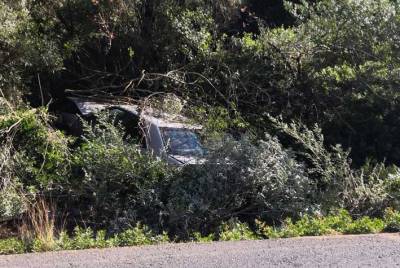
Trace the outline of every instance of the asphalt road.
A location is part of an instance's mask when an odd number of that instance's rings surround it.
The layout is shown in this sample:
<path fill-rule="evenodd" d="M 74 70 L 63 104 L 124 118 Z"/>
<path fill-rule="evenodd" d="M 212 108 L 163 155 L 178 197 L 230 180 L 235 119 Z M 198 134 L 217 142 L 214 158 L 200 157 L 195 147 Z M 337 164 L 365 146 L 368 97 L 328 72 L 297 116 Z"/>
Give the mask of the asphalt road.
<path fill-rule="evenodd" d="M 203 243 L 171 244 L 143 247 L 83 250 L 85 251 L 72 251 L 54 252 L 39 254 L 32 254 L 0 256 L 0 267 L 93 267 L 97 268 L 108 267 L 116 268 L 121 267 L 328 267 L 400 267 L 400 234 L 381 234 L 377 235 L 347 236 L 318 237 L 314 238 L 309 237 L 303 238 L 253 241 Z"/>

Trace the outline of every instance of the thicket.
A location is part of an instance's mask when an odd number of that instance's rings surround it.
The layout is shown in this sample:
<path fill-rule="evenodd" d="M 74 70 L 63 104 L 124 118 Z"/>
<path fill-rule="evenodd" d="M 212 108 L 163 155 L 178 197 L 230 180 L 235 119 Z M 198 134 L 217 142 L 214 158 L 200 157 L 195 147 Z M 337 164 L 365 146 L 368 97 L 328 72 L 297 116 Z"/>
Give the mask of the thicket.
<path fill-rule="evenodd" d="M 220 114 L 227 127 L 241 130 L 250 128 L 261 137 L 272 130 L 265 114 L 282 115 L 285 121 L 299 120 L 309 126 L 318 123 L 329 145 L 341 144 L 345 149 L 350 149 L 354 165 L 361 166 L 367 159 L 392 164 L 399 164 L 398 120 L 399 54 L 398 42 L 399 32 L 399 1 L 381 0 L 377 1 L 341 0 L 307 1 L 272 1 L 248 0 L 241 4 L 234 0 L 208 1 L 138 0 L 98 1 L 66 0 L 32 0 L 28 1 L 2 1 L 0 16 L 1 89 L 4 95 L 14 102 L 21 96 L 35 106 L 59 100 L 70 94 L 107 97 L 122 95 L 140 98 L 156 92 L 174 92 L 199 109 L 219 107 L 227 112 Z"/>
<path fill-rule="evenodd" d="M 351 169 L 348 154 L 339 147 L 328 149 L 324 146 L 322 134 L 318 128 L 311 130 L 300 124 L 288 125 L 278 120 L 273 120 L 277 127 L 306 149 L 298 152 L 283 148 L 278 139 L 267 134 L 262 141 L 248 136 L 237 140 L 228 137 L 219 141 L 209 153 L 203 164 L 173 167 L 145 152 L 132 140 L 124 138 L 123 126 L 115 125 L 100 114 L 97 125 L 86 124 L 85 133 L 77 147 L 69 147 L 65 135 L 53 130 L 44 118 L 45 111 L 29 110 L 5 116 L 3 121 L 12 126 L 14 140 L 4 139 L 4 144 L 10 150 L 8 154 L 16 157 L 7 159 L 5 165 L 19 164 L 20 168 L 2 169 L 3 174 L 11 180 L 3 182 L 5 186 L 2 190 L 2 217 L 15 216 L 32 219 L 31 207 L 38 198 L 53 202 L 56 207 L 48 209 L 57 214 L 57 220 L 70 228 L 75 224 L 89 226 L 95 230 L 106 229 L 108 235 L 117 234 L 142 222 L 158 233 L 165 231 L 178 240 L 188 240 L 193 233 L 206 234 L 214 232 L 225 222 L 235 218 L 250 224 L 259 219 L 271 224 L 283 223 L 285 218 L 297 219 L 304 215 L 318 213 L 325 216 L 338 209 L 346 209 L 353 217 L 370 216 L 383 217 L 383 211 L 388 207 L 399 209 L 399 168 L 380 165 L 366 165 L 359 169 Z M 30 146 L 28 137 L 35 137 L 35 150 L 26 151 L 17 145 Z M 49 139 L 37 139 L 43 133 L 55 135 L 49 143 Z M 28 139 L 21 144 L 14 138 L 18 136 Z M 43 180 L 43 178 L 58 178 L 59 174 L 65 176 L 59 180 Z M 8 126 L 3 133 L 7 138 L 10 134 Z M 31 123 L 26 128 L 24 119 Z"/>
<path fill-rule="evenodd" d="M 107 237 L 132 229 L 140 222 L 157 233 L 165 231 L 179 239 L 219 237 L 217 230 L 223 230 L 220 239 L 227 240 L 249 235 L 247 228 L 254 229 L 255 218 L 279 229 L 261 228 L 264 236 L 289 236 L 289 232 L 301 235 L 313 233 L 302 228 L 317 228 L 314 233 L 374 231 L 383 229 L 382 221 L 362 217 L 379 217 L 396 231 L 398 214 L 383 213 L 387 207 L 400 210 L 400 156 L 399 127 L 400 29 L 399 1 L 365 0 L 278 1 L 276 5 L 260 0 L 237 1 L 233 0 L 210 1 L 134 0 L 100 1 L 66 0 L 29 0 L 25 1 L 0 1 L 0 217 L 5 218 L 25 217 L 38 198 L 56 204 L 57 221 L 64 217 L 71 233 L 74 224 L 91 227 L 94 232 L 86 236 L 91 246 L 97 230 L 104 229 Z M 97 126 L 86 126 L 85 134 L 77 140 L 55 129 L 53 123 L 65 97 L 73 95 L 101 97 L 107 99 L 126 96 L 136 99 L 150 96 L 155 93 L 174 93 L 183 100 L 185 112 L 203 124 L 209 137 L 217 139 L 204 164 L 174 169 L 145 153 L 132 141 L 124 139 L 121 128 L 105 122 Z M 350 223 L 346 230 L 334 227 L 337 216 Z M 339 209 L 345 209 L 350 215 L 328 216 Z M 327 216 L 326 221 L 308 217 L 316 214 Z M 20 248 L 20 240 L 12 239 L 13 248 Z M 230 133 L 232 138 L 222 139 L 220 133 Z M 237 233 L 224 232 L 236 226 Z M 233 218 L 245 224 L 237 226 Z M 289 216 L 295 223 L 285 221 Z"/>

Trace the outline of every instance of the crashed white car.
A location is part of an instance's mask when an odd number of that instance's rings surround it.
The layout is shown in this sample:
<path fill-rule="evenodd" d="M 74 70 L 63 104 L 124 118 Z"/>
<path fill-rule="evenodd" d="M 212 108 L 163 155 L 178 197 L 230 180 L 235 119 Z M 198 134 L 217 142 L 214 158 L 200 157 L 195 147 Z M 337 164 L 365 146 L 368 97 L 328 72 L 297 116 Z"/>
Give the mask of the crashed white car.
<path fill-rule="evenodd" d="M 188 119 L 181 116 L 171 116 L 160 113 L 156 116 L 151 113 L 140 113 L 138 105 L 109 103 L 81 99 L 72 97 L 68 100 L 76 107 L 74 115 L 70 112 L 60 112 L 60 122 L 64 125 L 72 129 L 75 134 L 80 132 L 78 124 L 79 119 L 78 115 L 84 118 L 89 118 L 94 117 L 96 113 L 106 110 L 114 117 L 116 121 L 124 127 L 126 134 L 137 139 L 140 143 L 142 147 L 155 155 L 164 159 L 170 164 L 176 165 L 197 164 L 204 162 L 205 150 L 202 145 L 198 133 L 202 128 L 202 126 L 188 123 Z"/>

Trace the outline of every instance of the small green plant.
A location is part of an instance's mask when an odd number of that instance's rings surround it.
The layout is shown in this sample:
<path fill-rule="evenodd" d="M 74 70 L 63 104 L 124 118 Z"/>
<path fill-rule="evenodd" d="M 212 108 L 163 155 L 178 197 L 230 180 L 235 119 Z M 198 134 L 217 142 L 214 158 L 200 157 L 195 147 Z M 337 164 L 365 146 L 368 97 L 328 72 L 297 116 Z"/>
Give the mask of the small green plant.
<path fill-rule="evenodd" d="M 344 233 L 347 227 L 351 224 L 353 220 L 350 214 L 347 210 L 342 209 L 324 218 L 324 220 L 328 226 L 329 226 L 332 231 L 332 233 Z"/>
<path fill-rule="evenodd" d="M 326 220 L 319 217 L 310 217 L 306 215 L 306 216 L 302 217 L 295 225 L 297 232 L 300 236 L 317 236 L 329 234 L 333 231 L 327 223 Z"/>
<path fill-rule="evenodd" d="M 96 233 L 95 242 L 95 246 L 98 248 L 107 248 L 114 247 L 119 245 L 118 240 L 118 238 L 114 236 L 107 239 L 105 230 L 101 230 Z"/>
<path fill-rule="evenodd" d="M 169 240 L 168 235 L 165 233 L 158 235 L 155 236 L 151 230 L 145 225 L 138 223 L 134 228 L 130 229 L 127 230 L 117 235 L 117 239 L 119 247 L 120 246 L 128 246 L 149 245 L 164 242 L 168 242 Z"/>
<path fill-rule="evenodd" d="M 72 250 L 74 249 L 74 245 L 73 240 L 67 233 L 66 231 L 61 231 L 58 238 L 56 242 L 56 250 Z"/>
<path fill-rule="evenodd" d="M 73 249 L 85 249 L 92 248 L 96 247 L 96 240 L 92 229 L 88 228 L 84 229 L 77 226 L 74 230 L 74 236 L 72 244 L 73 245 Z"/>
<path fill-rule="evenodd" d="M 23 241 L 17 238 L 7 238 L 9 239 L 4 239 L 0 240 L 0 254 L 20 254 L 25 252 L 27 250 Z"/>
<path fill-rule="evenodd" d="M 219 234 L 219 240 L 224 241 L 231 241 L 248 240 L 252 240 L 257 239 L 257 235 L 253 232 L 252 231 L 246 223 L 242 223 L 235 219 L 232 220 L 227 222 L 222 223 Z"/>
<path fill-rule="evenodd" d="M 400 232 L 400 212 L 396 211 L 391 208 L 387 208 L 385 211 L 384 217 L 385 227 L 385 231 L 394 232 Z"/>
<path fill-rule="evenodd" d="M 280 229 L 280 237 L 287 238 L 296 237 L 304 235 L 301 231 L 299 227 L 295 224 L 293 222 L 290 218 L 286 218 L 281 228 Z"/>
<path fill-rule="evenodd" d="M 203 242 L 203 243 L 207 242 L 211 242 L 215 240 L 215 234 L 212 233 L 208 235 L 204 236 L 199 232 L 195 232 L 194 234 L 193 232 L 193 241 L 198 242 Z"/>
<path fill-rule="evenodd" d="M 377 233 L 382 232 L 387 224 L 386 222 L 396 223 L 396 212 L 393 212 L 387 216 L 387 220 L 384 220 L 376 218 L 371 218 L 366 216 L 355 220 L 352 219 L 348 211 L 344 210 L 340 210 L 335 213 L 324 217 L 320 216 L 312 216 L 306 215 L 302 217 L 295 223 L 290 219 L 286 219 L 281 226 L 277 228 L 269 226 L 261 221 L 256 220 L 257 232 L 260 236 L 265 237 L 270 239 L 275 238 L 283 238 L 303 236 L 316 236 L 334 234 L 360 234 Z M 397 214 L 400 220 L 400 214 Z"/>
<path fill-rule="evenodd" d="M 255 222 L 256 224 L 257 229 L 256 233 L 257 233 L 259 237 L 263 237 L 269 239 L 274 239 L 282 237 L 278 229 L 275 228 L 266 224 L 266 223 L 261 221 L 257 219 Z"/>
<path fill-rule="evenodd" d="M 361 218 L 356 220 L 348 226 L 344 233 L 349 234 L 364 234 L 377 233 L 381 232 L 385 228 L 385 224 L 383 220 L 375 218 L 372 218 L 365 216 Z"/>

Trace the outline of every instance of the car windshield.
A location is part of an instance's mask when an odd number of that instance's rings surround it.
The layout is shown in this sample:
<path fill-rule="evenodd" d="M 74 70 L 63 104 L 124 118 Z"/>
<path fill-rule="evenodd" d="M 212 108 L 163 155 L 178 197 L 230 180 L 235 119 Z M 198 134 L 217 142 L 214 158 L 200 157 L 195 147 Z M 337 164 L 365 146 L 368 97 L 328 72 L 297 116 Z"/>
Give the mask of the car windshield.
<path fill-rule="evenodd" d="M 175 155 L 188 156 L 186 155 L 200 156 L 204 156 L 204 150 L 201 145 L 199 136 L 193 131 L 195 130 L 176 128 L 163 128 L 162 133 L 164 141 L 168 149 L 168 153 Z"/>

